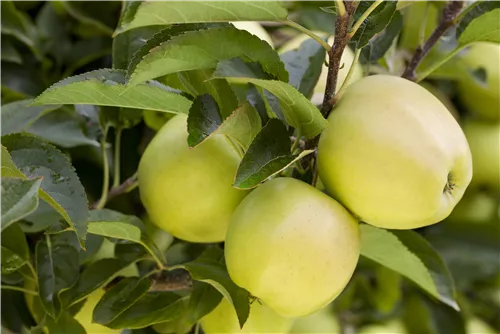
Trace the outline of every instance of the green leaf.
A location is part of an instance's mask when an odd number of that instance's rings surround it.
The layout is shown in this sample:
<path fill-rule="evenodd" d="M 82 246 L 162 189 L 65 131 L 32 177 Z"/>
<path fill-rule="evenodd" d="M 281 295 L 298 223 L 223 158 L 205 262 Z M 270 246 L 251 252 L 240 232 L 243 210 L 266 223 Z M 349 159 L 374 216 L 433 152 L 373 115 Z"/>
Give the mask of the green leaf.
<path fill-rule="evenodd" d="M 28 23 L 21 15 L 21 14 L 15 7 L 12 1 L 1 1 L 1 33 L 7 35 L 12 36 L 21 42 L 25 44 L 33 50 L 35 45 L 35 43 L 29 35 L 28 27 L 26 26 Z"/>
<path fill-rule="evenodd" d="M 51 334 L 69 334 L 67 333 L 76 334 L 86 334 L 87 332 L 83 326 L 71 315 L 65 312 L 58 317 L 57 321 L 50 318 L 46 318 L 46 325 L 47 331 Z"/>
<path fill-rule="evenodd" d="M 1 273 L 2 275 L 14 273 L 15 272 L 25 265 L 27 261 L 20 256 L 18 254 L 3 246 L 1 246 Z"/>
<path fill-rule="evenodd" d="M 27 99 L 9 103 L 2 106 L 0 113 L 1 119 L 1 129 L 2 135 L 5 135 L 23 131 L 43 115 L 60 107 L 59 105 L 43 106 L 29 106 L 34 101 L 31 99 Z"/>
<path fill-rule="evenodd" d="M 396 11 L 397 1 L 384 1 L 367 17 L 356 32 L 351 41 L 357 48 L 361 48 L 368 44 L 371 39 L 385 28 L 391 21 L 392 17 Z M 373 4 L 373 1 L 361 1 L 356 10 L 355 16 L 355 20 L 358 20 L 363 13 Z"/>
<path fill-rule="evenodd" d="M 360 225 L 361 231 L 361 255 L 362 255 L 395 271 L 406 277 L 414 282 L 431 295 L 446 304 L 458 310 L 458 306 L 455 300 L 455 289 L 453 280 L 448 270 L 443 261 L 438 254 L 424 238 L 413 231 L 385 230 L 365 224 Z"/>
<path fill-rule="evenodd" d="M 200 281 L 193 281 L 193 289 L 190 295 L 184 319 L 186 328 L 189 328 L 194 325 L 202 318 L 216 308 L 220 302 L 223 296 L 220 292 L 211 285 Z"/>
<path fill-rule="evenodd" d="M 78 21 L 83 25 L 83 30 L 94 30 L 99 34 L 107 35 L 111 36 L 113 32 L 112 27 L 114 27 L 116 23 L 116 15 L 114 15 L 117 11 L 119 3 L 110 2 L 106 3 L 96 3 L 74 2 L 60 1 L 60 6 L 72 17 Z"/>
<path fill-rule="evenodd" d="M 251 105 L 246 103 L 239 107 L 229 116 L 223 120 L 218 107 L 214 99 L 210 95 L 206 94 L 200 96 L 195 99 L 191 108 L 188 119 L 188 143 L 190 147 L 194 147 L 201 143 L 212 135 L 222 134 L 227 136 L 236 141 L 242 147 L 246 150 L 253 139 L 261 129 L 261 121 L 259 115 Z"/>
<path fill-rule="evenodd" d="M 197 31 L 189 31 L 171 38 L 159 46 L 150 51 L 137 65 L 132 73 L 130 73 L 129 88 L 148 80 L 173 73 L 191 70 L 215 68 L 219 61 L 240 57 L 249 62 L 256 62 L 260 64 L 265 72 L 283 81 L 288 81 L 288 75 L 276 51 L 267 43 L 246 31 L 236 29 L 234 26 L 215 28 Z"/>
<path fill-rule="evenodd" d="M 245 154 L 238 168 L 233 186 L 238 188 L 245 189 L 254 188 L 267 179 L 277 174 L 305 156 L 313 152 L 313 150 L 308 150 L 304 151 L 299 154 L 293 154 L 290 152 L 291 148 L 290 138 L 286 128 L 281 121 L 272 118 L 263 128 L 261 132 L 256 137 Z"/>
<path fill-rule="evenodd" d="M 464 10 L 465 15 L 463 15 L 456 28 L 455 34 L 457 39 L 459 39 L 461 35 L 464 31 L 468 29 L 468 25 L 477 18 L 494 10 L 500 8 L 500 4 L 495 1 L 476 1 L 467 7 Z"/>
<path fill-rule="evenodd" d="M 138 124 L 142 120 L 143 116 L 143 111 L 139 109 L 124 108 L 110 107 L 102 107 L 99 114 L 99 121 L 102 128 L 109 126 L 124 128 L 130 128 Z"/>
<path fill-rule="evenodd" d="M 168 88 L 156 82 L 152 82 L 130 88 L 125 86 L 125 72 L 121 70 L 101 69 L 65 79 L 57 83 L 46 90 L 34 100 L 33 105 L 60 104 L 85 104 L 155 110 L 173 113 L 188 113 L 191 102 L 183 96 L 170 92 Z"/>
<path fill-rule="evenodd" d="M 26 237 L 22 230 L 18 224 L 13 224 L 8 228 L 2 231 L 1 236 L 2 236 L 1 241 L 1 245 L 17 254 L 19 257 L 27 261 L 30 261 L 30 252 Z"/>
<path fill-rule="evenodd" d="M 51 317 L 57 318 L 61 310 L 61 303 L 58 297 L 60 293 L 74 285 L 78 279 L 79 271 L 79 266 L 78 251 L 72 245 L 61 243 L 53 244 L 53 240 L 49 235 L 36 244 L 35 257 L 39 295 L 45 310 Z"/>
<path fill-rule="evenodd" d="M 298 130 L 305 138 L 313 138 L 322 132 L 326 127 L 328 123 L 326 119 L 321 114 L 319 110 L 303 95 L 290 85 L 284 82 L 273 80 L 266 80 L 241 77 L 228 77 L 228 81 L 232 83 L 251 83 L 267 90 L 279 99 L 281 108 L 284 114 L 284 117 L 287 123 Z M 213 75 L 217 76 L 217 72 Z"/>
<path fill-rule="evenodd" d="M 107 37 L 95 37 L 74 42 L 65 59 L 68 66 L 65 71 L 63 76 L 65 77 L 70 75 L 80 68 L 100 58 L 107 56 L 111 53 L 111 38 Z"/>
<path fill-rule="evenodd" d="M 108 290 L 106 292 L 94 309 L 93 314 L 93 322 L 99 323 L 105 325 L 109 324 L 116 319 L 126 310 L 134 304 L 144 295 L 148 292 L 151 282 L 147 277 L 142 279 L 134 277 L 128 277 L 121 280 L 115 285 Z"/>
<path fill-rule="evenodd" d="M 108 237 L 131 241 L 142 245 L 153 257 L 158 264 L 165 264 L 165 259 L 163 254 L 153 242 L 146 235 L 142 222 L 136 216 L 128 216 L 112 210 L 102 209 L 104 210 L 94 210 L 90 212 L 88 230 L 89 233 Z"/>
<path fill-rule="evenodd" d="M 105 258 L 90 264 L 81 274 L 76 284 L 70 289 L 65 291 L 61 296 L 63 303 L 68 306 L 73 305 L 85 299 L 90 294 L 97 289 L 105 286 L 125 268 L 130 265 L 130 262 L 122 259 L 109 258 Z"/>
<path fill-rule="evenodd" d="M 393 43 L 394 39 L 399 35 L 403 26 L 403 17 L 399 11 L 396 11 L 393 16 L 391 20 L 387 27 L 380 33 L 373 37 L 363 49 L 362 49 L 360 57 L 365 63 L 372 63 L 383 57 L 387 52 L 390 48 Z"/>
<path fill-rule="evenodd" d="M 145 44 L 147 40 L 160 31 L 163 28 L 159 26 L 152 26 L 150 27 L 142 27 L 137 29 L 129 30 L 116 36 L 113 40 L 112 50 L 113 62 L 113 69 L 119 69 L 126 70 L 135 53 Z M 126 4 L 134 3 L 139 4 L 136 2 L 123 2 Z"/>
<path fill-rule="evenodd" d="M 31 213 L 38 207 L 38 192 L 42 181 L 42 177 L 35 178 L 30 180 L 19 178 L 2 177 L 1 182 L 1 209 L 2 213 L 1 218 L 1 226 L 3 230 Z"/>
<path fill-rule="evenodd" d="M 90 138 L 86 133 L 86 121 L 83 117 L 79 115 L 73 110 L 67 107 L 63 107 L 40 117 L 32 124 L 23 131 L 34 135 L 61 147 L 68 148 L 84 145 L 89 145 L 99 147 L 99 142 L 94 138 Z M 44 108 L 42 107 L 26 107 L 29 108 Z"/>
<path fill-rule="evenodd" d="M 297 49 L 286 52 L 280 55 L 281 60 L 285 63 L 285 68 L 289 74 L 289 84 L 295 88 L 304 95 L 309 98 L 312 96 L 314 88 L 316 85 L 320 76 L 325 59 L 326 52 L 322 46 L 316 41 L 312 39 L 306 39 Z"/>
<path fill-rule="evenodd" d="M 490 11 L 476 17 L 474 17 L 476 11 L 472 10 L 465 16 L 457 30 L 457 37 L 459 45 L 464 46 L 476 42 L 487 42 L 500 43 L 500 3 L 494 1 L 489 2 Z M 481 6 L 480 8 L 486 8 Z M 480 7 L 478 6 L 474 8 Z"/>
<path fill-rule="evenodd" d="M 67 156 L 51 145 L 31 136 L 19 134 L 13 134 L 2 137 L 2 145 L 6 147 L 2 149 L 2 167 L 6 166 L 11 176 L 26 178 L 43 177 L 39 194 L 40 198 L 46 202 L 58 212 L 76 233 L 83 248 L 87 229 L 88 205 L 85 191 Z"/>
<path fill-rule="evenodd" d="M 226 298 L 228 299 L 235 308 L 241 328 L 247 320 L 250 310 L 249 297 L 249 293 L 245 290 L 237 286 L 230 278 L 226 268 L 223 262 L 223 250 L 217 247 L 213 247 L 208 249 L 196 260 L 183 265 L 181 266 L 188 271 L 193 279 L 199 281 L 209 284 L 222 294 Z"/>
<path fill-rule="evenodd" d="M 107 324 L 108 327 L 117 329 L 126 328 L 143 328 L 154 324 L 168 321 L 179 318 L 184 313 L 185 307 L 185 300 L 175 293 L 171 292 L 153 292 L 151 293 L 145 294 L 135 303 L 124 311 L 116 318 L 111 322 Z"/>
<path fill-rule="evenodd" d="M 20 54 L 18 52 L 14 46 L 8 39 L 4 37 L 2 42 L 1 45 L 1 60 L 4 61 L 13 63 L 20 64 L 22 63 L 22 59 Z"/>
<path fill-rule="evenodd" d="M 127 30 L 145 26 L 158 25 L 166 25 L 180 23 L 217 22 L 238 21 L 280 21 L 286 19 L 288 14 L 286 8 L 278 1 L 240 1 L 236 2 L 224 1 L 198 1 L 190 2 L 188 6 L 184 1 L 171 1 L 167 2 L 144 2 L 140 4 L 138 8 L 133 8 L 127 16 L 121 23 L 115 34 L 121 33 Z"/>

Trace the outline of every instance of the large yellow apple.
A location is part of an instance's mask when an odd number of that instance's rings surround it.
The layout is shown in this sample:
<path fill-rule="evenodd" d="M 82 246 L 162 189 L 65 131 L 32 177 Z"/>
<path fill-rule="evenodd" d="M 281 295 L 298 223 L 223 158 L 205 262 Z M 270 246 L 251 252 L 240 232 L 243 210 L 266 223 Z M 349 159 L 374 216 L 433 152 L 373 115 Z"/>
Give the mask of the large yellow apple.
<path fill-rule="evenodd" d="M 341 68 L 338 74 L 338 79 L 336 89 L 338 91 L 344 82 L 354 59 L 354 52 L 348 47 L 346 47 L 341 58 Z M 321 73 L 317 83 L 314 89 L 314 93 L 311 100 L 314 104 L 318 104 L 322 103 L 323 97 L 326 87 L 326 83 L 328 75 L 328 66 L 323 65 Z M 278 52 L 282 53 L 299 48 L 302 43 L 311 38 L 305 34 L 300 34 L 284 44 Z M 363 77 L 363 71 L 361 66 L 358 62 L 354 69 L 354 71 L 350 79 L 349 84 Z M 324 33 L 316 31 L 313 33 L 321 37 L 327 36 Z M 328 39 L 328 45 L 333 45 L 333 36 Z"/>
<path fill-rule="evenodd" d="M 500 189 L 500 123 L 491 123 L 466 120 L 463 125 L 463 128 L 471 149 L 474 168 L 474 173 L 472 181 L 472 186 L 484 187 L 499 191 Z"/>
<path fill-rule="evenodd" d="M 242 333 L 287 333 L 292 325 L 293 319 L 283 317 L 278 314 L 258 300 L 256 300 L 251 304 L 249 316 L 242 329 L 240 327 L 236 312 L 230 302 L 224 297 L 217 307 L 211 312 L 201 319 L 201 325 L 205 334 L 233 333 L 231 334 Z"/>
<path fill-rule="evenodd" d="M 412 229 L 436 223 L 447 217 L 462 196 L 472 177 L 472 158 L 465 136 L 455 119 L 441 102 L 424 88 L 413 82 L 395 76 L 377 75 L 364 78 L 350 86 L 329 117 L 329 124 L 321 136 L 318 149 L 318 162 L 319 174 L 327 191 L 363 221 L 376 226 L 392 229 Z"/>
<path fill-rule="evenodd" d="M 225 255 L 229 275 L 236 284 L 244 288 L 278 313 L 287 317 L 296 317 L 308 315 L 327 305 L 344 289 L 355 269 L 359 255 L 359 233 L 358 222 L 350 213 L 334 200 L 308 184 L 292 178 L 276 178 L 261 185 L 242 201 L 232 217 L 226 238 Z"/>
<path fill-rule="evenodd" d="M 250 21 L 234 21 L 236 22 L 231 22 L 237 29 L 241 30 L 245 30 L 263 40 L 273 47 L 274 45 L 272 40 L 269 34 L 259 23 L 260 22 Z"/>
<path fill-rule="evenodd" d="M 483 42 L 474 44 L 465 52 L 462 60 L 465 65 L 467 70 L 459 81 L 459 97 L 471 113 L 475 113 L 484 119 L 497 121 L 500 120 L 500 44 Z M 474 75 L 474 71 L 481 70 L 485 71 L 486 76 L 484 81 Z"/>
<path fill-rule="evenodd" d="M 332 309 L 328 307 L 325 307 L 314 313 L 310 315 L 304 317 L 296 318 L 292 327 L 290 333 L 319 334 L 322 333 L 340 333 L 340 327 L 338 321 L 335 316 Z"/>
<path fill-rule="evenodd" d="M 224 240 L 230 217 L 247 192 L 233 188 L 232 183 L 241 158 L 225 136 L 215 135 L 191 150 L 187 143 L 187 115 L 179 114 L 166 123 L 153 139 L 144 152 L 139 165 L 139 188 L 142 201 L 152 221 L 175 237 L 192 242 L 219 242 Z"/>

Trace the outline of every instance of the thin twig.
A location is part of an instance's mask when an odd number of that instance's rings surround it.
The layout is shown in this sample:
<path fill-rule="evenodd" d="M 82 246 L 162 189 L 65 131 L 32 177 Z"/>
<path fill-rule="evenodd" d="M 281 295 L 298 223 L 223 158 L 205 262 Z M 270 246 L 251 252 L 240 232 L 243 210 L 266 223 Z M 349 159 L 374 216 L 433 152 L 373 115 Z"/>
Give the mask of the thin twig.
<path fill-rule="evenodd" d="M 121 143 L 122 129 L 121 127 L 117 127 L 115 131 L 114 160 L 114 169 L 113 182 L 113 186 L 114 188 L 119 186 L 120 184 L 120 159 Z"/>
<path fill-rule="evenodd" d="M 106 140 L 109 129 L 109 126 L 106 125 L 104 129 L 102 138 L 101 139 L 101 151 L 103 162 L 103 180 L 102 193 L 100 198 L 95 207 L 97 209 L 102 209 L 105 205 L 107 201 L 109 186 L 109 165 L 106 146 Z"/>
<path fill-rule="evenodd" d="M 192 280 L 190 274 L 185 270 L 173 270 L 171 271 L 163 271 L 158 277 L 154 279 L 149 291 L 174 291 L 190 289 L 192 288 Z"/>
<path fill-rule="evenodd" d="M 464 1 L 452 1 L 444 8 L 439 24 L 425 43 L 417 48 L 411 60 L 402 76 L 402 77 L 412 81 L 416 81 L 416 70 L 425 56 L 429 53 L 432 48 L 449 28 L 454 25 L 455 19 L 459 14 L 464 4 Z"/>
<path fill-rule="evenodd" d="M 114 198 L 122 194 L 130 192 L 138 186 L 138 177 L 136 172 L 134 175 L 127 179 L 121 184 L 117 187 L 112 188 L 108 193 L 106 199 L 106 201 L 103 206 L 108 202 Z M 90 206 L 91 209 L 97 209 L 100 201 L 97 201 Z"/>

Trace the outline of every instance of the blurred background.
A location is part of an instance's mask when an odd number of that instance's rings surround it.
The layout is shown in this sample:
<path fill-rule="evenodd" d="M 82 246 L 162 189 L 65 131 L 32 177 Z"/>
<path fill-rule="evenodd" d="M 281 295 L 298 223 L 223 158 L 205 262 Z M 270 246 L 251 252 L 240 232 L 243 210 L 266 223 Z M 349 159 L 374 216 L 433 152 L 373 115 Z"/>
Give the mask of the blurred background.
<path fill-rule="evenodd" d="M 461 201 L 445 222 L 418 230 L 440 254 L 454 276 L 461 313 L 427 296 L 411 282 L 398 274 L 363 257 L 354 276 L 344 292 L 325 310 L 296 322 L 293 331 L 299 333 L 376 333 L 443 334 L 466 333 L 477 334 L 500 333 L 500 101 L 500 45 L 478 44 L 458 54 L 421 84 L 442 101 L 463 128 L 472 150 L 474 165 L 474 180 Z M 113 67 L 112 45 L 123 41 L 111 37 L 120 17 L 121 1 L 82 2 L 2 1 L 1 86 L 1 104 L 13 103 L 34 97 L 62 78 L 96 69 Z M 100 135 L 97 108 L 88 106 L 66 106 L 41 117 L 25 130 L 49 141 L 61 148 L 70 157 L 85 188 L 90 202 L 99 198 L 102 184 L 102 162 L 97 139 Z M 436 26 L 444 1 L 401 2 L 401 18 L 396 21 L 400 34 L 381 58 L 371 56 L 378 50 L 363 51 L 360 59 L 365 75 L 376 73 L 400 75 L 419 43 L 430 34 Z M 146 144 L 167 119 L 164 114 L 146 110 L 143 120 L 133 127 L 125 130 L 122 145 L 122 177 L 128 177 L 136 171 L 140 155 Z M 334 17 L 329 9 L 333 4 L 329 1 L 287 1 L 286 5 L 292 19 L 310 30 L 332 34 Z M 296 29 L 276 23 L 245 23 L 236 27 L 248 30 L 266 40 L 278 50 L 295 48 L 304 40 Z M 32 321 L 22 298 L 13 291 L 2 291 L 2 328 L 17 329 L 19 321 Z M 170 264 L 193 259 L 204 249 L 202 245 L 189 244 L 176 240 L 167 253 Z M 144 212 L 136 191 L 112 200 L 108 207 L 125 213 L 142 216 Z M 455 42 L 452 30 L 428 56 L 423 64 L 434 61 L 453 48 Z M 44 229 L 35 218 L 23 227 L 24 232 L 36 232 Z M 169 332 L 169 328 L 157 326 L 133 333 Z M 148 27 L 143 36 L 152 35 L 162 27 Z M 484 82 L 494 82 L 495 92 L 485 88 Z M 290 46 L 290 40 L 300 39 L 298 45 Z M 2 126 L 2 134 L 13 131 Z M 2 281 L 10 279 L 2 274 Z"/>

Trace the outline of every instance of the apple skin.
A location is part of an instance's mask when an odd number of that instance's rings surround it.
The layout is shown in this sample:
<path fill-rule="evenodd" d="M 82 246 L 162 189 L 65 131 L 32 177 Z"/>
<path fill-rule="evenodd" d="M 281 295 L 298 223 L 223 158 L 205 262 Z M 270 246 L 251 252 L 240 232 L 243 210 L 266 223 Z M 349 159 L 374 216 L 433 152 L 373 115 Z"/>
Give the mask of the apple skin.
<path fill-rule="evenodd" d="M 234 334 L 239 333 L 287 333 L 293 323 L 293 319 L 282 317 L 260 301 L 256 300 L 251 303 L 249 317 L 241 330 L 236 312 L 230 302 L 224 297 L 217 307 L 212 311 L 201 319 L 201 324 L 203 331 L 207 334 L 230 333 Z"/>
<path fill-rule="evenodd" d="M 309 334 L 332 333 L 339 333 L 341 332 L 339 324 L 331 308 L 325 307 L 312 314 L 305 317 L 297 318 L 295 320 L 290 333 L 305 333 Z"/>
<path fill-rule="evenodd" d="M 159 131 L 164 124 L 176 114 L 169 113 L 153 110 L 143 110 L 143 117 L 144 121 L 148 127 L 156 131 Z"/>
<path fill-rule="evenodd" d="M 447 217 L 461 198 L 472 177 L 472 159 L 467 141 L 459 125 L 443 104 L 427 90 L 415 83 L 398 77 L 383 75 L 376 75 L 361 79 L 349 87 L 329 117 L 329 125 L 322 133 L 318 148 L 318 171 L 328 193 L 365 222 L 379 227 L 391 229 L 412 229 L 436 223 Z"/>
<path fill-rule="evenodd" d="M 475 187 L 484 187 L 496 191 L 500 191 L 500 123 L 491 123 L 468 120 L 466 120 L 463 125 L 464 132 L 470 145 L 474 167 L 474 175 L 472 179 L 471 185 Z"/>
<path fill-rule="evenodd" d="M 147 147 L 141 159 L 139 166 L 139 188 L 142 201 L 151 220 L 159 227 L 177 238 L 192 242 L 206 243 L 223 241 L 231 215 L 248 191 L 239 190 L 232 187 L 235 173 L 241 159 L 225 136 L 213 136 L 195 148 L 189 149 L 187 142 L 187 115 L 179 114 L 164 125 Z"/>
<path fill-rule="evenodd" d="M 464 54 L 462 61 L 465 65 L 467 69 L 459 81 L 458 89 L 459 93 L 458 96 L 469 111 L 486 120 L 499 121 L 500 117 L 500 45 L 495 43 L 488 43 L 483 42 L 473 44 Z M 482 68 L 486 71 L 486 83 L 482 82 L 472 74 L 473 71 Z"/>
<path fill-rule="evenodd" d="M 336 90 L 338 91 L 344 82 L 354 59 L 354 52 L 348 47 L 346 47 L 341 58 L 341 68 L 338 74 L 338 80 Z M 318 104 L 322 103 L 323 96 L 325 92 L 328 73 L 328 66 L 323 65 L 321 73 L 317 83 L 314 89 L 314 93 L 311 100 L 314 104 Z M 287 42 L 280 48 L 279 53 L 284 53 L 299 48 L 302 43 L 311 38 L 305 34 L 300 34 Z M 358 62 L 349 81 L 351 83 L 362 78 L 363 76 L 363 70 L 360 64 Z M 326 34 L 322 32 L 314 31 L 315 34 L 322 37 Z M 333 43 L 333 37 L 329 37 L 328 42 L 331 46 Z"/>
<path fill-rule="evenodd" d="M 229 275 L 236 284 L 244 288 L 275 311 L 285 317 L 296 317 L 308 315 L 326 306 L 345 288 L 355 269 L 359 255 L 360 240 L 358 222 L 337 202 L 313 187 L 296 179 L 280 177 L 271 180 L 258 187 L 243 200 L 232 217 L 226 238 L 225 249 L 225 257 Z"/>
<path fill-rule="evenodd" d="M 235 22 L 230 22 L 238 29 L 247 31 L 263 40 L 273 47 L 274 47 L 274 44 L 269 34 L 258 22 L 252 21 L 233 21 Z"/>

